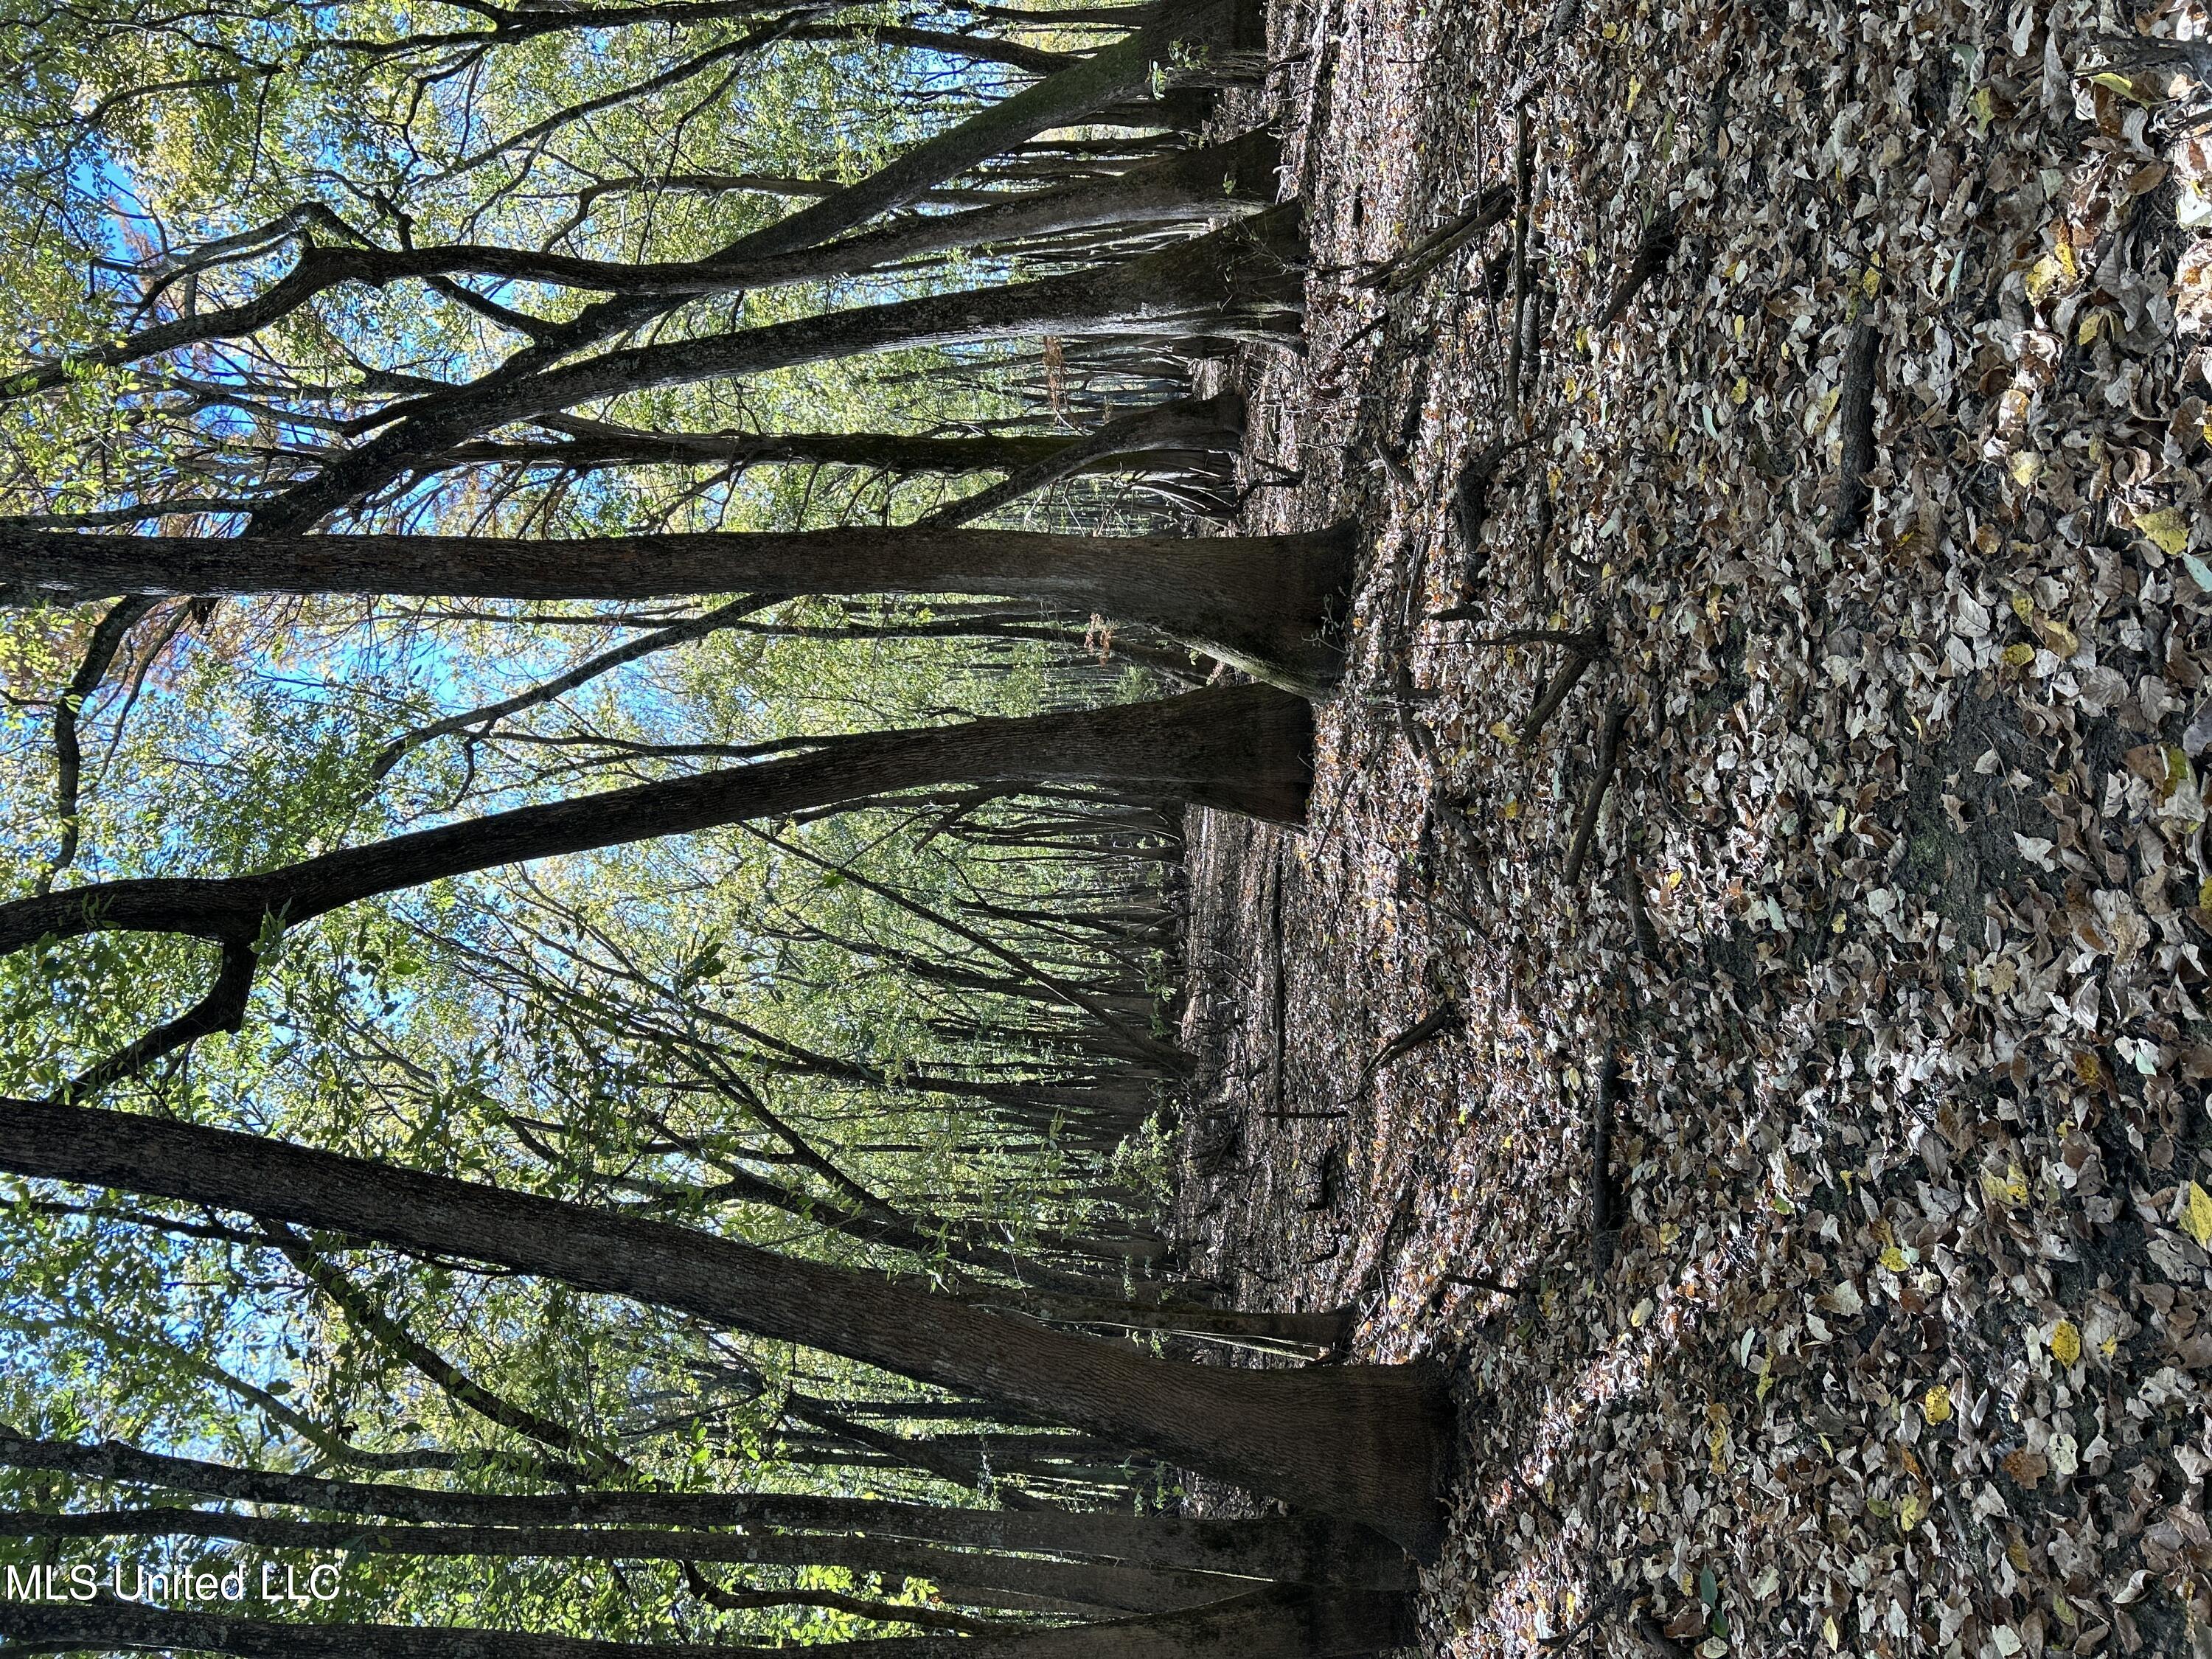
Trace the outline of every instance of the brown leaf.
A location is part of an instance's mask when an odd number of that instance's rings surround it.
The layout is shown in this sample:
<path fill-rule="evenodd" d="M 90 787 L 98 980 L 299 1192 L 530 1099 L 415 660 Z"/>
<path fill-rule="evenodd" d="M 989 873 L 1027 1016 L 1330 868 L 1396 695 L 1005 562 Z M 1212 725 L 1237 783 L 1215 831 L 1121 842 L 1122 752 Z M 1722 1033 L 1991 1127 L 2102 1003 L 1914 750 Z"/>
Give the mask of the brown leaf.
<path fill-rule="evenodd" d="M 2049 1471 L 2049 1461 L 2042 1455 L 2020 1447 L 2002 1459 L 2002 1468 L 2024 1490 L 2033 1491 L 2039 1482 Z"/>

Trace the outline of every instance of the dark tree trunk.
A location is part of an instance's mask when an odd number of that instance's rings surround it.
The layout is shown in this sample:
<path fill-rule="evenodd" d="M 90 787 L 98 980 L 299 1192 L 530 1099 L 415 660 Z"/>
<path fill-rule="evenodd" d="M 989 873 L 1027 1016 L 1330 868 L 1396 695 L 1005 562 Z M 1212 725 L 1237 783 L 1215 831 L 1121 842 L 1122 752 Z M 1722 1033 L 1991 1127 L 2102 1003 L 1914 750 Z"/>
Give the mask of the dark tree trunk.
<path fill-rule="evenodd" d="M 1293 203 L 1124 264 L 1076 271 L 1030 283 L 927 296 L 817 315 L 719 337 L 637 346 L 528 373 L 503 371 L 474 385 L 394 409 L 398 423 L 264 507 L 253 519 L 256 534 L 297 532 L 405 473 L 446 468 L 453 447 L 507 423 L 631 392 L 756 374 L 861 354 L 1033 334 L 1184 334 L 1201 327 L 1212 334 L 1279 337 L 1303 304 L 1299 208 Z"/>
<path fill-rule="evenodd" d="M 1442 1376 L 1431 1367 L 1364 1365 L 1270 1371 L 1180 1364 L 1152 1358 L 1122 1343 L 1070 1334 L 915 1291 L 863 1272 L 779 1256 L 732 1239 L 260 1138 L 132 1115 L 21 1102 L 0 1110 L 0 1167 L 25 1176 L 116 1188 L 281 1218 L 416 1251 L 462 1256 L 667 1308 L 770 1340 L 796 1341 L 966 1394 L 1006 1402 L 1312 1510 L 1369 1525 L 1416 1553 L 1432 1555 L 1441 1539 L 1440 1487 L 1451 1452 L 1450 1420 Z"/>
<path fill-rule="evenodd" d="M 790 1649 L 683 1643 L 633 1644 L 477 1628 L 326 1624 L 244 1619 L 105 1601 L 80 1606 L 0 1601 L 0 1635 L 51 1651 L 90 1649 L 163 1649 L 238 1656 L 238 1659 L 726 1659 L 789 1655 Z M 891 1638 L 821 1645 L 811 1651 L 843 1659 L 1321 1659 L 1387 1649 L 1402 1638 L 1401 1616 L 1394 1604 L 1362 1598 L 1355 1607 L 1296 1590 L 1273 1589 L 1188 1612 L 1005 1636 Z"/>
<path fill-rule="evenodd" d="M 1346 525 L 1322 532 L 1262 538 L 1103 537 L 909 526 L 787 532 L 677 533 L 572 540 L 439 535 L 207 538 L 114 536 L 0 529 L 0 587 L 63 601 L 118 593 L 360 593 L 515 599 L 629 599 L 754 592 L 852 594 L 900 592 L 1001 595 L 1148 625 L 1286 690 L 1323 696 L 1341 666 L 1331 623 L 1350 586 L 1355 532 Z"/>
<path fill-rule="evenodd" d="M 1107 781 L 1283 823 L 1301 819 L 1310 775 L 1311 713 L 1304 701 L 1267 686 L 1215 687 L 1158 702 L 827 739 L 822 751 L 509 811 L 337 852 L 262 873 L 223 878 L 148 878 L 101 883 L 0 904 L 0 953 L 20 950 L 48 934 L 71 938 L 98 931 L 168 932 L 250 945 L 270 916 L 291 926 L 362 899 L 481 869 L 799 811 L 948 781 L 1083 780 Z"/>
<path fill-rule="evenodd" d="M 1200 1606 L 1250 1588 L 1243 1583 L 1198 1572 L 1164 1571 L 1099 1563 L 1051 1561 L 944 1549 L 925 1544 L 845 1535 L 537 1527 L 392 1526 L 356 1522 L 306 1521 L 171 1508 L 61 1513 L 0 1513 L 0 1536 L 50 1540 L 137 1536 L 191 1537 L 238 1541 L 269 1549 L 355 1553 L 438 1559 L 465 1557 L 548 1559 L 675 1560 L 720 1565 L 844 1567 L 865 1574 L 959 1584 L 974 1594 L 959 1598 L 972 1606 L 1021 1605 L 1046 1599 L 1085 1613 L 1153 1613 Z"/>
<path fill-rule="evenodd" d="M 90 1445 L 27 1438 L 0 1429 L 0 1464 L 232 1500 L 436 1524 L 516 1528 L 611 1526 L 696 1528 L 738 1527 L 844 1532 L 1001 1552 L 1073 1556 L 1167 1570 L 1188 1570 L 1289 1582 L 1358 1583 L 1388 1589 L 1403 1584 L 1402 1562 L 1374 1553 L 1370 1536 L 1316 1519 L 1207 1520 L 1123 1513 L 966 1509 L 805 1494 L 586 1491 L 544 1495 L 478 1493 L 247 1469 L 152 1453 L 112 1441 Z"/>
<path fill-rule="evenodd" d="M 548 441 L 483 441 L 459 445 L 449 457 L 455 465 L 507 465 L 586 470 L 632 465 L 839 465 L 903 476 L 996 471 L 1011 474 L 1058 463 L 1087 438 L 1020 434 L 964 437 L 929 437 L 876 433 L 808 433 L 749 434 L 647 432 L 567 417 L 547 416 L 543 423 L 561 436 Z M 1216 426 L 1194 442 L 1152 444 L 1152 430 L 1125 434 L 1147 446 L 1104 448 L 1067 469 L 1069 473 L 1188 471 L 1208 468 L 1238 446 L 1236 435 Z"/>

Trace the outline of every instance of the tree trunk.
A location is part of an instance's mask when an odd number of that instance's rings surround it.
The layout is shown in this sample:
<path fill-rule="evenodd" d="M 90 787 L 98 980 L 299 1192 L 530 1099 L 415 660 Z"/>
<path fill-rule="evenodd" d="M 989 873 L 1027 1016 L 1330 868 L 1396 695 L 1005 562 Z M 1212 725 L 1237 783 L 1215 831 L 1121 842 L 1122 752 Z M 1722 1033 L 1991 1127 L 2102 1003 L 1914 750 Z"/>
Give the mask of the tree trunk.
<path fill-rule="evenodd" d="M 323 293 L 351 283 L 374 286 L 469 274 L 648 298 L 661 305 L 708 295 L 854 276 L 935 254 L 1046 237 L 1242 217 L 1273 203 L 1279 143 L 1263 129 L 1214 147 L 1176 152 L 1113 176 L 1025 194 L 963 213 L 921 216 L 857 236 L 750 260 L 624 263 L 494 245 L 444 244 L 404 248 L 316 246 L 304 249 L 291 272 L 253 300 L 142 330 L 109 345 L 0 380 L 0 401 L 32 395 L 67 383 L 72 373 L 88 365 L 118 366 L 197 344 L 249 336 L 293 313 Z"/>
<path fill-rule="evenodd" d="M 90 1445 L 27 1438 L 0 1428 L 0 1464 L 221 1498 L 436 1524 L 520 1528 L 604 1525 L 696 1528 L 740 1527 L 860 1533 L 976 1549 L 1079 1557 L 1166 1570 L 1186 1570 L 1290 1582 L 1359 1583 L 1388 1589 L 1404 1584 L 1402 1559 L 1376 1553 L 1370 1535 L 1316 1519 L 1206 1520 L 1121 1512 L 968 1509 L 806 1494 L 582 1491 L 543 1495 L 478 1493 L 247 1469 L 143 1451 L 113 1440 Z"/>
<path fill-rule="evenodd" d="M 1044 131 L 1074 124 L 1111 103 L 1146 92 L 1156 64 L 1209 55 L 1215 46 L 1234 44 L 1236 0 L 1193 0 L 1192 3 L 1151 8 L 1136 33 L 908 149 L 876 172 L 719 250 L 714 258 L 726 262 L 769 258 L 816 246 L 896 207 Z M 668 307 L 668 300 L 623 295 L 592 305 L 556 335 L 519 354 L 486 380 L 429 399 L 391 432 L 281 495 L 255 515 L 254 528 L 267 532 L 296 532 L 391 482 L 422 455 L 438 453 L 457 441 L 489 430 L 512 416 L 480 420 L 474 412 L 495 390 L 507 396 L 546 374 L 562 357 L 647 324 Z M 580 402 L 537 402 L 538 412 Z"/>
<path fill-rule="evenodd" d="M 116 593 L 357 593 L 513 599 L 631 599 L 752 592 L 843 594 L 925 592 L 1012 597 L 1147 625 L 1284 689 L 1322 696 L 1341 666 L 1330 623 L 1350 586 L 1355 532 L 1343 526 L 1317 532 L 1259 538 L 1102 537 L 914 526 L 774 532 L 698 532 L 569 540 L 443 535 L 212 538 L 118 536 L 0 529 L 0 585 L 62 601 Z"/>
<path fill-rule="evenodd" d="M 1311 712 L 1303 701 L 1267 686 L 1212 687 L 1170 700 L 1076 712 L 825 739 L 823 750 L 492 814 L 330 854 L 266 872 L 222 878 L 145 878 L 100 883 L 0 904 L 0 954 L 21 949 L 48 934 L 72 938 L 99 931 L 168 932 L 250 946 L 270 916 L 291 926 L 362 899 L 482 869 L 767 817 L 948 781 L 1099 780 L 1282 823 L 1300 821 L 1310 776 Z"/>
<path fill-rule="evenodd" d="M 939 1386 L 1018 1406 L 1317 1513 L 1358 1522 L 1431 1557 L 1441 1542 L 1440 1487 L 1451 1452 L 1451 1422 L 1442 1376 L 1432 1366 L 1352 1366 L 1269 1371 L 1181 1364 L 1152 1358 L 1122 1343 L 1066 1334 L 912 1291 L 864 1272 L 779 1256 L 732 1239 L 260 1138 L 132 1115 L 22 1102 L 0 1111 L 0 1167 L 25 1176 L 106 1187 L 283 1218 L 415 1251 L 462 1256 L 664 1307 L 769 1340 L 800 1342 Z"/>
<path fill-rule="evenodd" d="M 49 1649 L 166 1649 L 238 1656 L 238 1659 L 744 1659 L 789 1655 L 790 1649 L 681 1643 L 634 1644 L 477 1628 L 304 1623 L 173 1611 L 105 1598 L 91 1604 L 52 1604 L 0 1599 L 0 1637 Z M 989 1637 L 885 1638 L 855 1644 L 823 1644 L 811 1651 L 842 1659 L 1326 1659 L 1396 1646 L 1403 1618 L 1395 1607 L 1363 1597 L 1356 1608 L 1294 1590 L 1263 1590 L 1195 1610 L 1121 1621 Z"/>
<path fill-rule="evenodd" d="M 642 431 L 565 416 L 545 416 L 542 423 L 561 436 L 553 441 L 481 441 L 459 445 L 448 457 L 456 465 L 506 465 L 588 470 L 629 465 L 842 465 L 898 475 L 957 475 L 981 471 L 1015 473 L 1058 462 L 1087 437 L 1020 434 L 964 437 L 931 437 L 874 433 L 713 434 Z M 1123 433 L 1123 441 L 1146 446 L 1102 449 L 1067 469 L 1071 474 L 1197 471 L 1237 447 L 1237 436 L 1218 427 L 1182 444 L 1153 443 L 1152 430 Z"/>
<path fill-rule="evenodd" d="M 453 447 L 509 422 L 633 392 L 744 376 L 858 355 L 1031 334 L 1183 334 L 1202 326 L 1210 334 L 1276 337 L 1302 307 L 1300 209 L 1292 203 L 1122 265 L 1083 270 L 1029 283 L 933 295 L 820 314 L 721 336 L 631 347 L 529 373 L 502 371 L 477 383 L 394 408 L 397 423 L 257 512 L 250 527 L 256 535 L 295 533 L 404 473 L 446 468 Z"/>
<path fill-rule="evenodd" d="M 378 1525 L 358 1522 L 303 1521 L 172 1507 L 67 1513 L 0 1512 L 0 1536 L 48 1540 L 144 1536 L 200 1538 L 241 1542 L 268 1549 L 354 1553 L 435 1559 L 469 1557 L 556 1560 L 672 1560 L 723 1565 L 840 1567 L 896 1581 L 911 1577 L 959 1585 L 974 1593 L 959 1598 L 970 1606 L 1028 1605 L 1042 1599 L 1082 1613 L 1152 1613 L 1201 1606 L 1250 1588 L 1239 1580 L 1097 1563 L 1052 1561 L 944 1549 L 924 1544 L 844 1535 L 599 1528 Z"/>

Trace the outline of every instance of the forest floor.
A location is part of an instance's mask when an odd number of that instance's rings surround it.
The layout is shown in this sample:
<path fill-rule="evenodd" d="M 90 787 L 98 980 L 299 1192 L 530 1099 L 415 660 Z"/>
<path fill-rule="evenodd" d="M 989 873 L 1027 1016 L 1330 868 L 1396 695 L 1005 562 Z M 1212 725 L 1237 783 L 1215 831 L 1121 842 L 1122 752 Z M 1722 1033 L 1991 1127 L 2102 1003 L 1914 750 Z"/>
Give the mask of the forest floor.
<path fill-rule="evenodd" d="M 1421 1578 L 1422 1647 L 1436 1655 L 2212 1653 L 2212 1557 L 2203 1480 L 2212 1465 L 2212 1144 L 2203 765 L 2212 658 L 2212 464 L 2204 419 L 2212 275 L 2203 83 L 2131 59 L 2153 38 L 2204 39 L 2204 6 L 1778 1 L 1534 8 L 1492 0 L 1291 0 L 1271 15 L 1272 77 L 1246 114 L 1279 122 L 1315 262 L 1304 355 L 1255 347 L 1237 365 L 1253 410 L 1249 458 L 1299 477 L 1251 498 L 1254 531 L 1358 520 L 1364 541 L 1344 695 L 1322 710 L 1310 826 L 1289 832 L 1203 813 L 1192 823 L 1189 1042 L 1205 1066 L 1182 1146 L 1176 1224 L 1192 1261 L 1251 1305 L 1357 1310 L 1356 1358 L 1449 1361 L 1473 1423 L 1443 1559 Z M 1506 219 L 1390 299 L 1358 283 L 1516 172 L 1515 97 L 1527 96 L 1531 318 L 1518 410 L 1506 384 L 1518 225 Z M 1524 629 L 1601 633 L 1605 647 L 1538 732 L 1530 709 L 1571 661 L 1561 645 L 1484 643 Z M 1615 710 L 1618 758 L 1576 880 L 1569 854 Z M 1602 315 L 1642 246 L 1665 257 L 1611 326 Z M 1871 440 L 1869 493 L 1843 502 L 1844 447 Z M 1487 489 L 1478 545 L 1461 524 L 1467 476 Z"/>

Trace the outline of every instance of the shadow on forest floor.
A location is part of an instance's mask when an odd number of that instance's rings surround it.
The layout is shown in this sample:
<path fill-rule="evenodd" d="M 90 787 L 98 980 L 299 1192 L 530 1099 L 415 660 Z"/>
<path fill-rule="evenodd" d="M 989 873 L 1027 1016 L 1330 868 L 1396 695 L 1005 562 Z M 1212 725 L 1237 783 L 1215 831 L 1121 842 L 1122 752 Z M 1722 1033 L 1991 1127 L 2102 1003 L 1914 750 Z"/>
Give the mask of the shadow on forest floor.
<path fill-rule="evenodd" d="M 1315 264 L 1304 356 L 1255 349 L 1240 362 L 1255 456 L 1302 481 L 1254 498 L 1253 531 L 1358 519 L 1366 539 L 1343 696 L 1323 710 L 1309 828 L 1291 834 L 1203 813 L 1193 823 L 1188 1044 L 1203 1060 L 1175 1219 L 1193 1261 L 1252 1306 L 1356 1309 L 1359 1357 L 1452 1358 L 1478 1426 L 1443 1564 L 1423 1577 L 1424 1647 L 1449 1654 L 1702 1653 L 2212 1652 L 2203 1475 L 2212 1466 L 2212 1137 L 2206 1114 L 2204 805 L 2208 437 L 2190 327 L 2212 319 L 2212 248 L 2176 224 L 2177 123 L 2205 94 L 2179 76 L 2089 78 L 2119 51 L 2079 0 L 2044 16 L 1941 4 L 1895 21 L 1842 4 L 1419 12 L 1384 0 L 1320 0 L 1271 19 L 1288 192 L 1306 197 Z M 1529 88 L 1528 269 L 1514 216 L 1385 298 L 1358 282 L 1516 173 L 1515 77 Z M 1537 732 L 1529 716 L 1570 663 L 1559 643 L 1484 643 L 1526 630 L 1602 634 L 1606 647 Z M 1844 455 L 1870 448 L 1868 488 L 1837 515 Z M 1591 812 L 1609 709 L 1620 714 L 1618 766 Z"/>

